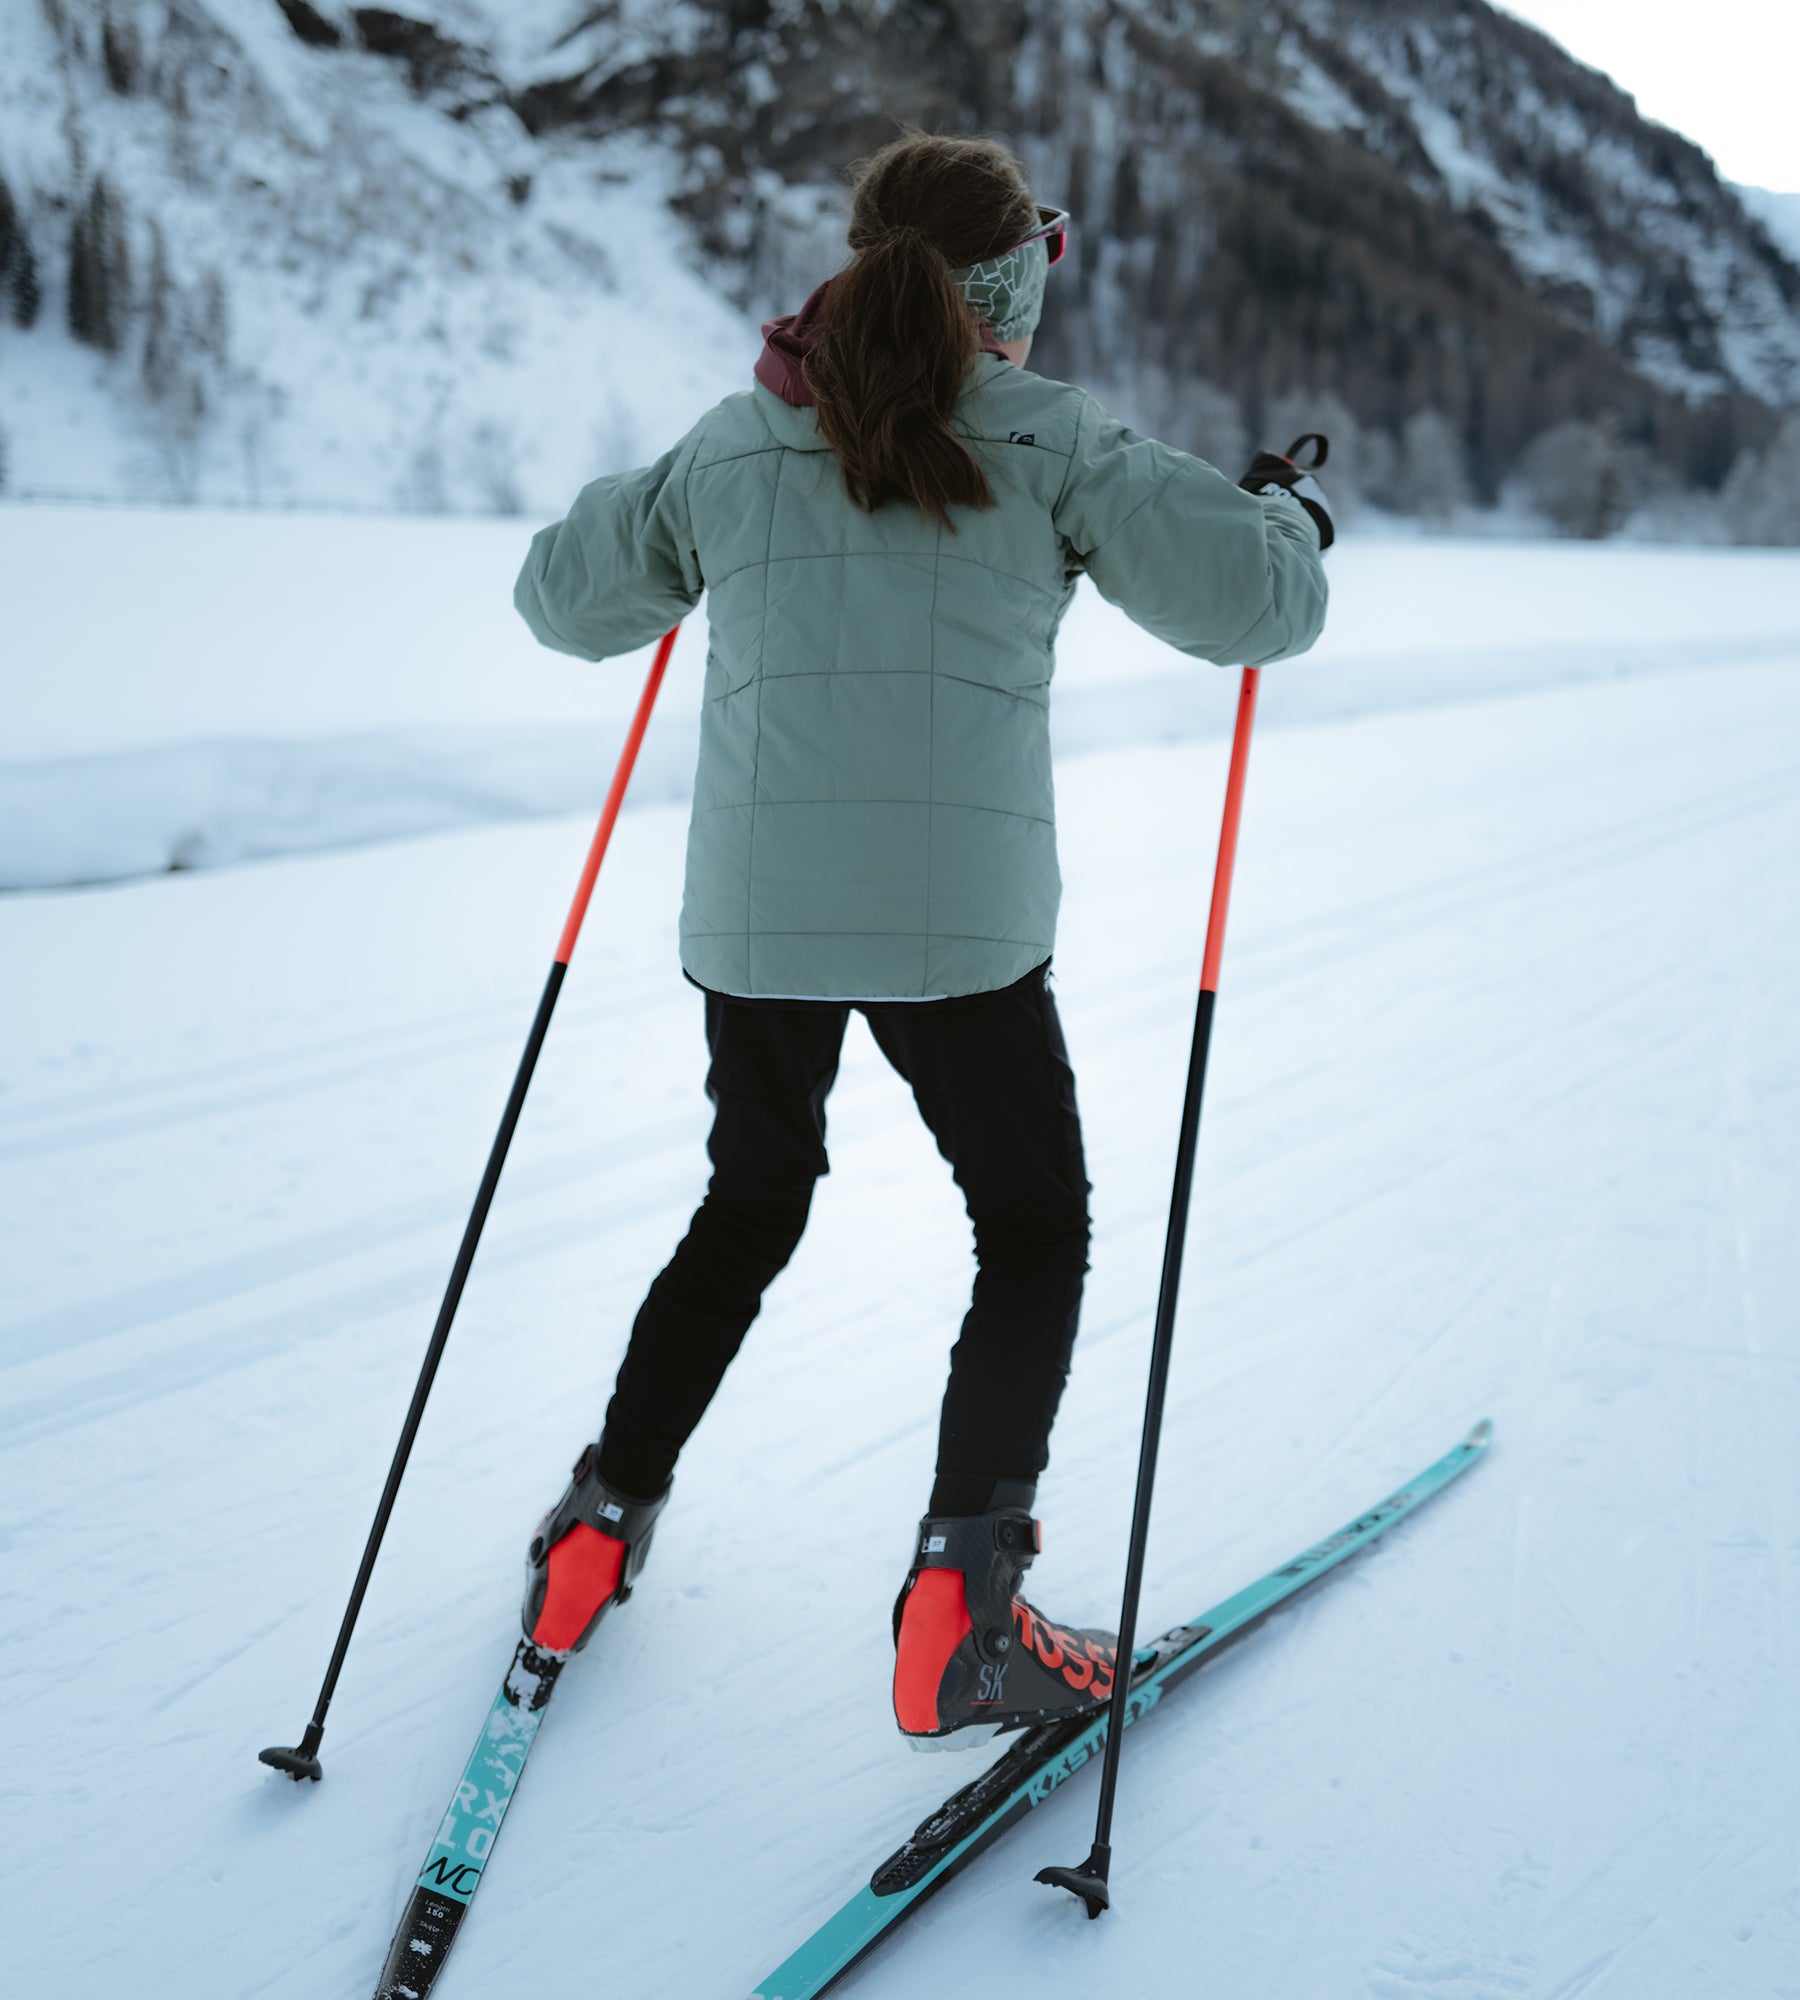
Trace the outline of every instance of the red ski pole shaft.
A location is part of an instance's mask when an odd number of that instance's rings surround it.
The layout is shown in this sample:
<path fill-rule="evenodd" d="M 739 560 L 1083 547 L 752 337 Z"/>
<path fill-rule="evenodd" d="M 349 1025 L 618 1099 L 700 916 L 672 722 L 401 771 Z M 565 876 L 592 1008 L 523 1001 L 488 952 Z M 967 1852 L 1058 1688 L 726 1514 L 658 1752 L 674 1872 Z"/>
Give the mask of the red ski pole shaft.
<path fill-rule="evenodd" d="M 671 629 L 660 641 L 636 709 L 555 954 L 555 963 L 568 966 L 587 913 L 591 897 L 680 627 Z"/>
<path fill-rule="evenodd" d="M 660 641 L 623 747 L 449 1278 L 313 1714 L 299 1746 L 264 1748 L 259 1759 L 299 1780 L 323 1776 L 317 1755 L 328 1711 L 386 1529 L 562 985 L 677 636 L 677 626 Z"/>
<path fill-rule="evenodd" d="M 1246 667 L 1242 675 L 1184 1102 L 1156 1315 L 1112 1693 L 1110 1701 L 1095 1837 L 1089 1857 L 1079 1868 L 1046 1868 L 1035 1879 L 1068 1889 L 1085 1902 L 1091 1919 L 1109 1907 L 1110 1835 L 1129 1700 L 1137 1620 L 1157 1457 L 1160 1439 L 1211 1032 L 1236 855 L 1240 819 L 1260 670 Z"/>
<path fill-rule="evenodd" d="M 1261 669 L 1247 668 L 1242 671 L 1238 708 L 1231 753 L 1201 977 L 1202 990 L 1217 993 L 1237 850 L 1242 805 Z"/>

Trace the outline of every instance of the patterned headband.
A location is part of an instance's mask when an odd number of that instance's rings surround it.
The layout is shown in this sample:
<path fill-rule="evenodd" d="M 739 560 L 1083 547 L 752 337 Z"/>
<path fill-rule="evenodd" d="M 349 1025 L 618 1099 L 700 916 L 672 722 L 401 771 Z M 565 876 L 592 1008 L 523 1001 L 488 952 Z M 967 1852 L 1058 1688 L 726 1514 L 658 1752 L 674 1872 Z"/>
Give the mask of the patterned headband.
<path fill-rule="evenodd" d="M 1066 212 L 1040 208 L 1038 230 L 1000 255 L 952 272 L 964 295 L 979 316 L 990 324 L 998 341 L 1018 340 L 1034 332 L 1041 316 L 1049 268 L 1062 257 L 1069 217 Z"/>

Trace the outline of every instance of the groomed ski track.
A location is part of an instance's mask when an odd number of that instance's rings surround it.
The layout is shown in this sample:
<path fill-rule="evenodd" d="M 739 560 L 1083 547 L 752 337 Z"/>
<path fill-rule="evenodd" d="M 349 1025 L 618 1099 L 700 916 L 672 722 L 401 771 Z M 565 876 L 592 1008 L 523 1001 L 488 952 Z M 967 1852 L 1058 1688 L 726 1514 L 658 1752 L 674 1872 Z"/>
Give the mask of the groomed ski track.
<path fill-rule="evenodd" d="M 1144 1602 L 1152 1629 L 1262 1572 L 1485 1412 L 1497 1441 L 1481 1473 L 1207 1670 L 1126 1754 L 1113 1915 L 1096 1925 L 1028 1877 L 1085 1851 L 1092 1787 L 1071 1785 L 842 1985 L 855 2000 L 1160 1987 L 1179 1968 L 1262 2000 L 1789 2000 L 1800 1991 L 1800 1713 L 1794 1698 L 1800 1443 L 1800 611 L 1789 658 L 1695 645 L 1689 667 L 1457 703 L 1454 631 L 1411 706 L 1337 722 L 1284 723 L 1276 668 L 1251 775 Z M 630 1314 L 703 1181 L 698 1005 L 672 960 L 684 814 L 653 805 L 623 819 L 325 1737 L 325 1784 L 296 1790 L 254 1761 L 301 1726 L 586 835 L 579 819 L 488 829 L 96 892 L 0 900 L 0 1435 L 7 1499 L 0 1656 L 12 1725 L 6 1990 L 67 2000 L 336 2000 L 368 1989 L 511 1638 L 523 1541 L 598 1415 Z M 622 1999 L 743 1994 L 964 1773 L 900 1750 L 887 1714 L 887 1612 L 929 1476 L 936 1394 L 970 1270 L 956 1197 L 906 1096 L 853 1030 L 812 1229 L 691 1456 L 641 1590 L 563 1680 L 441 1998 L 604 1989 Z M 1221 739 L 1097 750 L 1060 768 L 1066 903 L 1056 981 L 1083 1094 L 1098 1233 L 1084 1332 L 1044 1494 L 1043 1596 L 1066 1618 L 1111 1615 L 1224 754 Z"/>

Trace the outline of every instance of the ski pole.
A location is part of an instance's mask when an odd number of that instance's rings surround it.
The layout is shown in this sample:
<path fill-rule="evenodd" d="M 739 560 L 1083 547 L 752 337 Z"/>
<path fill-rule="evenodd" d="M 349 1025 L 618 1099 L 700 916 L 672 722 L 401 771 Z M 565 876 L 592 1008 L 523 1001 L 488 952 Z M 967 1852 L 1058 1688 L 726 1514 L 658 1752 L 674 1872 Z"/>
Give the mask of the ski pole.
<path fill-rule="evenodd" d="M 1128 1716 L 1138 1606 L 1172 1342 L 1209 1045 L 1237 845 L 1241 808 L 1260 669 L 1243 669 L 1180 1131 L 1156 1316 L 1112 1694 L 1110 1702 L 1094 1844 L 1086 1861 L 1080 1868 L 1051 1867 L 1040 1870 L 1035 1880 L 1067 1889 L 1085 1902 L 1090 1920 L 1108 1908 L 1112 1818 L 1124 1732 Z"/>
<path fill-rule="evenodd" d="M 582 924 L 678 632 L 678 626 L 661 638 L 625 741 L 467 1223 L 412 1396 L 314 1711 L 300 1743 L 294 1747 L 268 1747 L 259 1752 L 260 1761 L 290 1775 L 296 1781 L 323 1777 L 318 1755 L 327 1713 L 410 1454 Z"/>

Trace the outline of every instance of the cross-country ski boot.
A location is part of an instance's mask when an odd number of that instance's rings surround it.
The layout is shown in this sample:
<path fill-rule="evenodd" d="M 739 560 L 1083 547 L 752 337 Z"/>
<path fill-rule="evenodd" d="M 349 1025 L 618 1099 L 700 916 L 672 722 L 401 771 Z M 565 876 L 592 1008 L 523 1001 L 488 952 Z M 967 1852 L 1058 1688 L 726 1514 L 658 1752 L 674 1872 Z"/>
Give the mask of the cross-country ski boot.
<path fill-rule="evenodd" d="M 669 1487 L 650 1501 L 620 1494 L 598 1476 L 598 1445 L 589 1444 L 574 1464 L 572 1482 L 555 1508 L 543 1518 L 529 1547 L 522 1623 L 525 1636 L 539 1650 L 563 1656 L 583 1648 L 607 1610 L 628 1597 L 647 1557 L 655 1522 L 669 1496 Z"/>
<path fill-rule="evenodd" d="M 1111 1695 L 1117 1639 L 1109 1632 L 1060 1629 L 1018 1594 L 1024 1573 L 1042 1546 L 1039 1525 L 1023 1508 L 1001 1507 L 973 1517 L 927 1516 L 920 1524 L 915 1561 L 895 1607 L 896 1664 L 893 1693 L 896 1721 L 914 1749 L 972 1748 L 1005 1731 L 1099 1708 Z"/>

